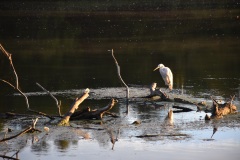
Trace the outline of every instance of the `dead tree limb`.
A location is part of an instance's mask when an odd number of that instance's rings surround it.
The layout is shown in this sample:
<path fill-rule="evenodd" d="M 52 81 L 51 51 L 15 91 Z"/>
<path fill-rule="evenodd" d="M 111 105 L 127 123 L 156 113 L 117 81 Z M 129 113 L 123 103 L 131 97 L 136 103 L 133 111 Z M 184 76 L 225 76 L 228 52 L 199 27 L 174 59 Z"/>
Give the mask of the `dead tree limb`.
<path fill-rule="evenodd" d="M 25 99 L 26 105 L 27 105 L 27 109 L 30 109 L 28 99 L 25 93 L 23 93 L 16 85 L 16 87 L 9 82 L 5 80 L 1 79 L 0 78 L 1 81 L 9 85 L 10 86 L 22 95 Z"/>
<path fill-rule="evenodd" d="M 231 97 L 231 101 L 223 104 L 219 104 L 216 100 L 211 97 L 211 98 L 213 102 L 212 111 L 211 119 L 214 118 L 221 118 L 226 115 L 228 114 L 235 113 L 237 112 L 237 108 L 236 106 L 232 104 L 233 98 L 236 96 L 232 96 L 234 97 Z"/>
<path fill-rule="evenodd" d="M 77 108 L 78 110 L 78 106 L 89 96 L 90 89 L 89 91 L 88 87 L 80 98 L 76 98 L 76 99 L 73 104 L 70 108 L 69 112 L 66 114 L 65 115 L 58 124 L 58 125 L 62 126 L 67 125 L 69 125 L 69 120 L 71 116 L 76 110 Z"/>
<path fill-rule="evenodd" d="M 169 96 L 165 93 L 160 90 L 162 89 L 157 89 L 157 83 L 152 83 L 150 87 L 150 95 L 145 98 L 152 98 L 156 96 L 159 96 L 161 101 L 170 101 Z"/>
<path fill-rule="evenodd" d="M 12 57 L 10 53 L 7 52 L 1 44 L 0 45 L 0 50 L 6 55 L 9 60 L 11 66 L 15 75 L 15 78 L 16 88 L 19 88 L 18 76 L 16 72 L 15 68 L 12 61 Z"/>
<path fill-rule="evenodd" d="M 33 110 L 30 108 L 28 98 L 26 94 L 24 93 L 18 88 L 12 85 L 12 84 L 5 80 L 1 79 L 0 78 L 1 81 L 7 84 L 20 93 L 25 99 L 26 104 L 27 106 L 27 110 L 34 113 L 38 113 L 37 114 L 45 116 L 51 119 L 55 119 L 54 118 L 50 116 L 45 113 Z"/>
<path fill-rule="evenodd" d="M 47 115 L 47 114 L 33 110 L 30 108 L 28 98 L 25 93 L 22 92 L 19 87 L 18 76 L 13 64 L 12 59 L 11 53 L 10 55 L 6 50 L 5 50 L 1 44 L 0 45 L 0 49 L 8 58 L 10 62 L 10 64 L 12 67 L 13 71 L 15 75 L 16 82 L 16 86 L 15 86 L 9 82 L 5 80 L 1 79 L 0 80 L 1 81 L 7 84 L 17 91 L 18 92 L 23 96 L 24 96 L 27 107 L 27 110 L 33 112 L 47 117 L 51 119 L 53 119 L 52 117 Z"/>
<path fill-rule="evenodd" d="M 16 158 L 4 155 L 0 155 L 0 158 L 1 156 L 4 160 L 6 157 L 6 159 L 11 160 L 18 160 L 20 159 Z"/>
<path fill-rule="evenodd" d="M 32 126 L 30 126 L 24 130 L 17 134 L 10 137 L 1 139 L 0 142 L 4 142 L 11 139 L 15 138 L 25 133 L 30 132 L 38 131 L 42 132 L 40 130 L 36 129 L 35 128 L 36 123 L 38 119 L 37 117 L 34 121 L 33 119 L 33 123 Z"/>
<path fill-rule="evenodd" d="M 73 114 L 72 115 L 70 119 L 71 120 L 89 119 L 102 119 L 103 115 L 111 109 L 112 109 L 112 108 L 117 101 L 113 99 L 112 99 L 108 105 L 102 108 L 95 110 L 90 110 L 90 108 L 84 109 L 86 110 L 76 112 Z"/>
<path fill-rule="evenodd" d="M 38 86 L 48 94 L 55 100 L 56 104 L 56 105 L 58 109 L 59 116 L 61 116 L 61 108 L 60 110 L 61 105 L 61 101 L 58 101 L 56 97 L 51 94 L 51 93 L 38 83 L 36 83 Z"/>
<path fill-rule="evenodd" d="M 118 76 L 120 80 L 126 88 L 126 95 L 127 101 L 129 98 L 129 88 L 122 78 L 120 72 L 120 66 L 119 66 L 117 61 L 114 55 L 114 52 L 112 48 L 112 56 L 115 62 L 117 69 Z"/>

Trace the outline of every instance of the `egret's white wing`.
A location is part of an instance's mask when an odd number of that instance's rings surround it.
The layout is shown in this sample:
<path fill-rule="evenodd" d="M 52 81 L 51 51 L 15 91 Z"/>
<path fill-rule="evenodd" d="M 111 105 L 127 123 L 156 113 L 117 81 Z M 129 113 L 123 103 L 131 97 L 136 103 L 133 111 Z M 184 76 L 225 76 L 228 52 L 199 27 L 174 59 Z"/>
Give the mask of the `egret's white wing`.
<path fill-rule="evenodd" d="M 170 81 L 169 76 L 169 70 L 168 72 L 169 68 L 165 67 L 160 69 L 160 73 L 166 85 L 169 85 Z"/>

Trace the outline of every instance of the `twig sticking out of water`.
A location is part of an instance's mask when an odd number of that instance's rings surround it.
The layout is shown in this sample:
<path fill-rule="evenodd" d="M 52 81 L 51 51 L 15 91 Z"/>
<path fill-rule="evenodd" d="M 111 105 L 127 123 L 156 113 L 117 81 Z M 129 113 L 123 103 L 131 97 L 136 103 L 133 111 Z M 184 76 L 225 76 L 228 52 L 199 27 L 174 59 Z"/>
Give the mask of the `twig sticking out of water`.
<path fill-rule="evenodd" d="M 118 76 L 120 80 L 126 88 L 126 94 L 127 102 L 128 104 L 129 94 L 129 88 L 122 78 L 120 72 L 120 66 L 119 66 L 117 61 L 114 55 L 114 52 L 112 48 L 111 52 L 112 50 L 112 56 L 115 62 L 117 69 Z"/>
<path fill-rule="evenodd" d="M 48 93 L 46 94 L 48 94 L 55 100 L 57 108 L 58 108 L 59 116 L 61 116 L 61 108 L 60 110 L 61 105 L 61 101 L 58 101 L 56 97 L 51 94 L 51 93 L 38 83 L 36 81 L 36 83 L 40 88 L 46 92 Z"/>
<path fill-rule="evenodd" d="M 40 130 L 36 129 L 35 128 L 36 123 L 38 120 L 38 119 L 37 117 L 34 121 L 33 119 L 33 123 L 32 126 L 30 126 L 24 130 L 17 134 L 10 137 L 1 139 L 0 142 L 4 142 L 11 139 L 15 138 L 25 133 L 30 132 L 36 132 L 34 131 L 42 132 Z"/>
<path fill-rule="evenodd" d="M 1 79 L 0 80 L 1 81 L 7 84 L 17 91 L 18 92 L 23 96 L 24 96 L 27 107 L 27 110 L 33 112 L 47 117 L 51 119 L 53 119 L 52 117 L 44 113 L 33 110 L 30 108 L 28 98 L 25 93 L 23 93 L 19 87 L 18 76 L 13 64 L 12 59 L 12 58 L 11 54 L 7 52 L 1 44 L 0 45 L 0 49 L 3 53 L 5 55 L 8 57 L 10 64 L 12 67 L 14 74 L 15 74 L 16 84 L 15 86 L 11 83 L 5 80 Z"/>

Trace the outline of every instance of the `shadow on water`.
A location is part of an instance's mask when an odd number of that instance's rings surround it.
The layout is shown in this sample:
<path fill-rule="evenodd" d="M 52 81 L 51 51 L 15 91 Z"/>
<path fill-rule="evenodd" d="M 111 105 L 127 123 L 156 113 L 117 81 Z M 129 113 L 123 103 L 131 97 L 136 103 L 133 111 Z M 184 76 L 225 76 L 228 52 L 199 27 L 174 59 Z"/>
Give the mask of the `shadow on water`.
<path fill-rule="evenodd" d="M 240 18 L 238 6 L 236 1 L 228 2 L 221 0 L 216 3 L 212 1 L 151 1 L 145 2 L 132 0 L 128 1 L 116 1 L 105 3 L 98 1 L 76 1 L 66 2 L 60 0 L 56 2 L 48 1 L 28 1 L 23 3 L 16 1 L 8 2 L 0 1 L 0 28 L 0 42 L 8 52 L 12 53 L 13 61 L 18 74 L 21 88 L 28 95 L 31 108 L 52 114 L 57 114 L 57 109 L 54 101 L 41 90 L 35 83 L 39 83 L 62 101 L 62 113 L 66 112 L 75 98 L 87 87 L 91 90 L 89 98 L 82 104 L 81 109 L 86 107 L 97 108 L 104 107 L 112 97 L 119 99 L 119 103 L 111 110 L 121 116 L 112 121 L 106 116 L 105 123 L 115 129 L 120 129 L 120 138 L 116 143 L 114 152 L 107 151 L 112 147 L 109 136 L 104 129 L 97 130 L 86 130 L 92 139 L 84 140 L 78 130 L 84 130 L 83 127 L 101 127 L 103 126 L 90 123 L 84 124 L 77 124 L 77 128 L 59 128 L 50 128 L 51 132 L 46 137 L 44 132 L 35 136 L 41 140 L 33 145 L 31 141 L 32 137 L 22 137 L 18 140 L 21 144 L 17 146 L 21 151 L 21 158 L 26 159 L 46 158 L 50 159 L 75 158 L 80 156 L 84 158 L 110 157 L 112 160 L 127 154 L 129 159 L 159 157 L 159 153 L 169 159 L 169 153 L 174 152 L 172 159 L 177 159 L 181 156 L 186 159 L 208 158 L 215 154 L 221 157 L 225 153 L 233 153 L 232 157 L 239 157 L 238 151 L 239 145 L 239 115 L 232 115 L 217 122 L 213 121 L 205 123 L 204 119 L 205 113 L 196 111 L 196 106 L 183 105 L 194 110 L 186 113 L 174 113 L 174 125 L 165 124 L 165 116 L 175 103 L 153 103 L 135 99 L 137 97 L 144 96 L 149 93 L 147 86 L 156 81 L 161 88 L 165 87 L 159 73 L 152 71 L 160 62 L 171 68 L 174 76 L 174 89 L 179 93 L 184 93 L 178 95 L 197 102 L 204 101 L 211 104 L 210 95 L 225 100 L 231 95 L 236 95 L 235 103 L 239 108 L 240 77 L 239 73 L 240 59 L 239 52 Z M 15 93 L 9 86 L 0 83 L 0 113 L 9 111 L 22 113 L 26 112 L 26 106 L 23 98 Z M 134 85 L 130 89 L 129 114 L 126 116 L 125 91 L 118 79 L 114 62 L 108 49 L 113 49 L 121 69 L 121 75 L 125 82 Z M 8 60 L 0 53 L 0 77 L 13 82 L 12 73 L 9 67 Z M 0 130 L 4 131 L 8 124 L 0 120 Z M 142 138 L 135 137 L 148 134 L 159 136 Z M 21 127 L 13 124 L 14 132 L 20 131 Z M 140 125 L 131 124 L 137 120 L 141 121 Z M 1 144 L 1 152 L 8 147 Z M 217 127 L 217 132 L 213 135 L 214 127 Z M 212 146 L 211 153 L 206 154 Z M 14 141 L 11 145 L 19 143 Z M 184 140 L 184 145 L 180 143 Z"/>

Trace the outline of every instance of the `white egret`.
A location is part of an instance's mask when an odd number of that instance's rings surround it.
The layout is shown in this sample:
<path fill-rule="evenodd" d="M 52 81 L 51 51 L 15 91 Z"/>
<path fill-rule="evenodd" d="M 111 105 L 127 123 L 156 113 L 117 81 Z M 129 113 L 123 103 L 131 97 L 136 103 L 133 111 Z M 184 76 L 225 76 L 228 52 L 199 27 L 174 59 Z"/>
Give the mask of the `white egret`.
<path fill-rule="evenodd" d="M 153 71 L 157 70 L 158 68 L 159 70 L 159 71 L 165 83 L 165 86 L 166 84 L 171 91 L 173 88 L 173 75 L 170 69 L 171 68 L 166 67 L 162 64 L 159 64 Z"/>

